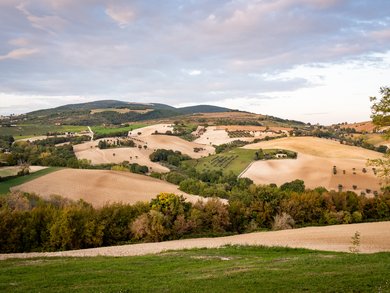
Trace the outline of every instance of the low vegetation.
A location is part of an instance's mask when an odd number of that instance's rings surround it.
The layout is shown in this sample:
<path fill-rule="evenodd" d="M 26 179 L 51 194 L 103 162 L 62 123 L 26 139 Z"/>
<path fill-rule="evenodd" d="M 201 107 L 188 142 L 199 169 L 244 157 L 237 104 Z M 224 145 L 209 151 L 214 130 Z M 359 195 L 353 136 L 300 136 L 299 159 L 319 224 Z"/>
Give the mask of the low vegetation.
<path fill-rule="evenodd" d="M 100 140 L 98 143 L 98 148 L 101 149 L 115 148 L 126 147 L 135 147 L 136 145 L 133 140 L 129 139 L 115 139 L 113 140 Z"/>
<path fill-rule="evenodd" d="M 146 124 L 130 124 L 132 125 L 118 126 L 113 125 L 111 126 L 92 126 L 91 128 L 94 134 L 94 139 L 104 138 L 109 137 L 126 137 L 128 136 L 128 132 L 133 130 L 147 126 Z"/>
<path fill-rule="evenodd" d="M 11 124 L 0 127 L 0 135 L 9 135 L 14 136 L 15 140 L 27 138 L 37 136 L 48 135 L 52 135 L 57 134 L 57 135 L 69 133 L 77 133 L 83 131 L 89 131 L 85 126 L 65 125 L 54 125 L 54 123 L 50 124 L 45 123 L 39 124 L 16 124 L 15 126 L 11 126 Z"/>
<path fill-rule="evenodd" d="M 364 254 L 332 253 L 297 249 L 229 246 L 218 249 L 202 249 L 168 252 L 156 255 L 114 258 L 116 257 L 32 259 L 14 259 L 1 262 L 0 275 L 0 291 L 9 292 L 52 292 L 54 287 L 57 292 L 224 292 L 257 292 L 261 291 L 272 292 L 386 292 L 390 290 L 389 280 L 390 276 L 390 253 Z"/>
<path fill-rule="evenodd" d="M 309 225 L 319 225 L 356 223 L 364 221 L 390 220 L 390 197 L 388 193 L 371 198 L 359 196 L 352 192 L 327 192 L 323 189 L 311 190 L 304 190 L 304 183 L 298 180 L 280 188 L 273 186 L 256 186 L 240 178 L 238 184 L 232 188 L 229 203 L 225 204 L 216 199 L 194 203 L 186 202 L 184 198 L 168 193 L 161 193 L 149 203 L 130 205 L 120 203 L 96 208 L 83 201 L 74 202 L 57 197 L 44 200 L 32 194 L 13 193 L 0 199 L 0 252 L 14 252 L 66 250 L 105 246 L 138 241 L 159 241 L 199 236 L 222 235 L 229 233 L 242 233 L 288 225 L 298 227 Z M 217 192 L 222 187 L 218 185 L 213 187 Z M 280 220 L 281 216 L 289 221 L 284 222 Z"/>

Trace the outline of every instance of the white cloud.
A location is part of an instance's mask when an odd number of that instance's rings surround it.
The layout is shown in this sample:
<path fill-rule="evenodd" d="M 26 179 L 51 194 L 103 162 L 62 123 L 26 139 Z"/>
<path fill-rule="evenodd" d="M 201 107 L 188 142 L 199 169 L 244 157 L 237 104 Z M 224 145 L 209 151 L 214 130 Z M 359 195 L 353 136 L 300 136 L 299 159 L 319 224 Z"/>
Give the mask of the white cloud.
<path fill-rule="evenodd" d="M 36 54 L 40 51 L 38 49 L 20 48 L 19 49 L 15 49 L 4 55 L 0 55 L 0 61 L 10 59 L 22 59 L 31 55 Z"/>
<path fill-rule="evenodd" d="M 124 28 L 128 26 L 134 19 L 135 17 L 135 13 L 130 7 L 126 7 L 110 5 L 110 7 L 109 5 L 105 11 L 105 12 L 111 19 L 115 21 L 120 28 Z"/>
<path fill-rule="evenodd" d="M 202 74 L 202 71 L 201 70 L 193 69 L 191 70 L 183 70 L 183 72 L 184 72 L 191 76 L 197 76 Z"/>
<path fill-rule="evenodd" d="M 27 19 L 31 24 L 33 27 L 47 32 L 50 33 L 54 33 L 63 29 L 67 24 L 65 20 L 60 17 L 56 15 L 51 15 L 37 16 L 30 12 L 27 8 L 25 3 L 21 3 L 15 7 L 24 14 Z"/>

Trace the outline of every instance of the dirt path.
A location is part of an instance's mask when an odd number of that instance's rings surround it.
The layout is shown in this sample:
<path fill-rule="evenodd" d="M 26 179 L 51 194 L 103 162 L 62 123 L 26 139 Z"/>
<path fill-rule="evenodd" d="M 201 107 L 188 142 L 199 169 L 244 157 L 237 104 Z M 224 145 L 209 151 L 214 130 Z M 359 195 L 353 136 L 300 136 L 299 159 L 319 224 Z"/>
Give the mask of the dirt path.
<path fill-rule="evenodd" d="M 330 251 L 350 252 L 351 238 L 358 230 L 361 236 L 360 244 L 358 248 L 361 253 L 372 253 L 384 251 L 390 251 L 390 222 L 379 222 L 377 223 L 368 223 L 332 226 L 320 227 L 312 227 L 290 230 L 267 232 L 261 232 L 224 237 L 214 238 L 204 238 L 179 240 L 156 243 L 146 243 L 79 250 L 59 252 L 41 253 L 30 253 L 0 254 L 0 260 L 13 258 L 54 257 L 79 257 L 108 256 L 132 256 L 139 255 L 154 254 L 169 250 L 176 250 L 198 248 L 215 248 L 227 245 L 253 245 L 276 246 L 286 246 L 296 248 L 303 248 Z"/>

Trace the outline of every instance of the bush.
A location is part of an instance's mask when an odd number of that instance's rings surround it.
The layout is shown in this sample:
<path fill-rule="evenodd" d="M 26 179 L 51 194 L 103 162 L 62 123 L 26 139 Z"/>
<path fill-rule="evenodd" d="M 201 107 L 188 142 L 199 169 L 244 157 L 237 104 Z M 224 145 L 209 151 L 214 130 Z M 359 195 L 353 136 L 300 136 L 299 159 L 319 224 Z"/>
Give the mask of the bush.
<path fill-rule="evenodd" d="M 272 229 L 275 230 L 282 230 L 291 229 L 294 227 L 295 223 L 294 219 L 288 214 L 284 212 L 281 214 L 277 214 L 274 218 L 274 222 L 272 226 Z"/>

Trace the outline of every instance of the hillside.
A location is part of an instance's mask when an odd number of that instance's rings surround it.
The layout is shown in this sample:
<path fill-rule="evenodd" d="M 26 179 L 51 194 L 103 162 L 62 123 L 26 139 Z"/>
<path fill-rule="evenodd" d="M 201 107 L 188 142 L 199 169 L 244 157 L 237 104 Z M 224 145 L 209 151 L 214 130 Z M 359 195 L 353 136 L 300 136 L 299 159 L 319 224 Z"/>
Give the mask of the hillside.
<path fill-rule="evenodd" d="M 117 124 L 155 119 L 159 119 L 173 117 L 181 115 L 189 115 L 200 112 L 207 113 L 211 113 L 231 111 L 230 109 L 216 106 L 200 105 L 188 107 L 178 108 L 169 105 L 158 103 L 135 103 L 113 100 L 103 100 L 84 103 L 63 105 L 59 107 L 35 111 L 27 113 L 25 117 L 27 121 L 38 122 L 51 122 L 64 124 L 83 125 Z"/>

